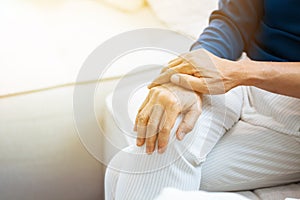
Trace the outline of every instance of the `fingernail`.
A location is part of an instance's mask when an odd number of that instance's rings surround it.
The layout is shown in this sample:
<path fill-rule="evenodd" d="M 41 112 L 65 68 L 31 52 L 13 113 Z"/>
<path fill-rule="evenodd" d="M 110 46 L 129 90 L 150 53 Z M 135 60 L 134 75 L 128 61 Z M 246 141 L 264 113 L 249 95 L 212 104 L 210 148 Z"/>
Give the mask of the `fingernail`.
<path fill-rule="evenodd" d="M 146 153 L 149 155 L 151 155 L 153 153 L 153 149 L 151 147 L 147 147 L 146 149 Z"/>
<path fill-rule="evenodd" d="M 138 139 L 136 141 L 136 145 L 138 146 L 142 146 L 143 144 L 142 140 Z"/>
<path fill-rule="evenodd" d="M 184 132 L 180 132 L 178 136 L 179 138 L 177 139 L 182 140 L 184 138 L 185 134 Z"/>
<path fill-rule="evenodd" d="M 158 149 L 158 153 L 161 154 L 165 152 L 166 148 L 162 148 L 162 147 Z"/>
<path fill-rule="evenodd" d="M 153 152 L 149 150 L 148 149 L 146 153 L 149 155 L 151 155 Z"/>
<path fill-rule="evenodd" d="M 179 83 L 180 77 L 177 75 L 172 75 L 170 79 L 171 81 L 171 82 L 175 83 Z"/>

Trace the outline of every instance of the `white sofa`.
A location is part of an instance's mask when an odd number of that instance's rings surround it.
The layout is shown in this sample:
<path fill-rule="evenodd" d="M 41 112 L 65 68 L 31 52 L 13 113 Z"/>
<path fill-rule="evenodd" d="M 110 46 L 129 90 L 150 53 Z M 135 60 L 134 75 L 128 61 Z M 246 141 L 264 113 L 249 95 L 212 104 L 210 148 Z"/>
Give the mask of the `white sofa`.
<path fill-rule="evenodd" d="M 121 11 L 102 1 L 91 1 L 79 0 L 75 1 L 61 0 L 44 0 L 40 1 L 32 0 L 0 1 L 0 22 L 1 26 L 0 41 L 0 134 L 0 199 L 7 200 L 31 200 L 35 199 L 52 200 L 95 200 L 104 199 L 103 178 L 105 169 L 101 163 L 92 156 L 81 142 L 74 120 L 73 105 L 73 97 L 74 83 L 79 70 L 87 56 L 100 44 L 113 36 L 128 30 L 147 27 L 161 28 L 165 27 L 149 8 L 144 6 L 133 12 Z M 114 83 L 113 79 L 105 84 L 106 91 L 98 97 L 99 113 L 104 102 L 106 93 L 110 92 Z M 119 76 L 122 72 L 111 74 L 107 77 Z M 91 122 L 86 120 L 87 128 Z M 99 140 L 99 146 L 103 145 Z"/>

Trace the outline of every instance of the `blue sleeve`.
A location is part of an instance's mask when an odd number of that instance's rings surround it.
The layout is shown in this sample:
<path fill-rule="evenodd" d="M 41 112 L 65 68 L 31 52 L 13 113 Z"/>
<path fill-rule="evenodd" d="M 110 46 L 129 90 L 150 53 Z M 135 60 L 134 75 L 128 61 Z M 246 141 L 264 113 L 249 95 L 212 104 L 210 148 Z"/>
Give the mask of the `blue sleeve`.
<path fill-rule="evenodd" d="M 200 48 L 204 48 L 219 57 L 224 58 L 231 60 L 237 60 L 241 56 L 242 52 L 246 50 L 249 42 L 253 36 L 258 26 L 262 16 L 263 12 L 263 0 L 219 0 L 219 8 L 211 14 L 210 19 L 209 25 L 203 32 L 200 36 L 198 40 L 191 48 L 192 50 Z"/>

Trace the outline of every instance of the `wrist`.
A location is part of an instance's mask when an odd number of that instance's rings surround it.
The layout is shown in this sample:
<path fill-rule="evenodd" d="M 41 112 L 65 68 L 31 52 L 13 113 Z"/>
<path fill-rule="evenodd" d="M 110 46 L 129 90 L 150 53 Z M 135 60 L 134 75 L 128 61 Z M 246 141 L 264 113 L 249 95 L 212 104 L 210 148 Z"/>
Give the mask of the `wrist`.
<path fill-rule="evenodd" d="M 244 68 L 242 64 L 237 61 L 232 61 L 224 59 L 222 59 L 223 63 L 221 64 L 226 68 L 223 68 L 223 73 L 226 90 L 231 89 L 238 86 L 243 85 L 244 81 L 245 78 L 241 78 L 245 76 Z"/>
<path fill-rule="evenodd" d="M 239 85 L 250 86 L 259 86 L 263 81 L 265 76 L 264 75 L 266 72 L 263 70 L 264 68 L 263 64 L 249 59 L 243 59 L 237 62 L 237 63 L 239 70 Z"/>

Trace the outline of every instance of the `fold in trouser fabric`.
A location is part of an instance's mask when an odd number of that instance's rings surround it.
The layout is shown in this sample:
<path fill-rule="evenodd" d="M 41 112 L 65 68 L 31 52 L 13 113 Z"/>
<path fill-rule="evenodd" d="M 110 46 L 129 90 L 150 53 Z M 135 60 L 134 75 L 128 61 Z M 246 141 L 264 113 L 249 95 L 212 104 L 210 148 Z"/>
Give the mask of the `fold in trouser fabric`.
<path fill-rule="evenodd" d="M 211 191 L 228 191 L 247 190 L 284 184 L 300 181 L 300 137 L 280 133 L 263 127 L 257 126 L 241 121 L 239 121 L 231 130 L 227 132 L 214 148 L 211 152 L 206 161 L 202 166 L 202 179 L 200 189 Z"/>
<path fill-rule="evenodd" d="M 164 187 L 172 187 L 184 190 L 198 190 L 200 186 L 201 176 L 201 163 L 206 159 L 207 155 L 227 130 L 229 130 L 238 120 L 240 116 L 243 99 L 242 88 L 236 88 L 225 95 L 207 96 L 203 97 L 203 111 L 193 131 L 186 136 L 182 142 L 175 139 L 174 131 L 179 124 L 180 118 L 178 119 L 172 132 L 169 144 L 167 150 L 164 154 L 158 154 L 155 152 L 151 155 L 145 155 L 145 147 L 140 148 L 133 146 L 128 147 L 118 153 L 109 164 L 106 174 L 105 181 L 105 194 L 107 200 L 112 199 L 154 199 Z"/>
<path fill-rule="evenodd" d="M 230 130 L 223 137 L 214 148 L 203 165 L 202 174 L 201 189 L 212 191 L 227 191 L 246 190 L 272 186 L 300 181 L 300 99 L 293 98 L 268 92 L 254 87 L 243 87 L 244 101 L 241 116 L 241 120 Z"/>

